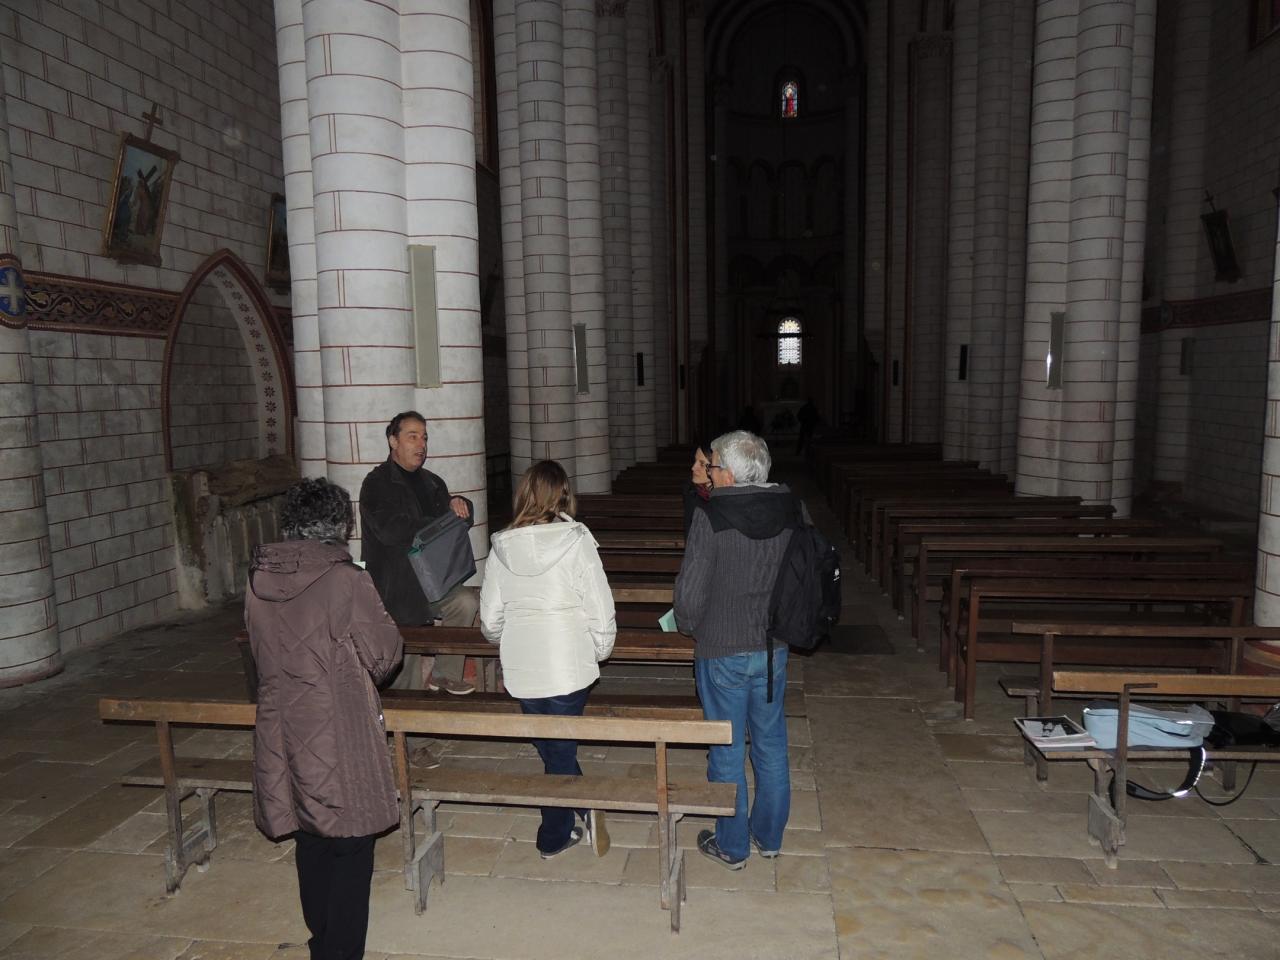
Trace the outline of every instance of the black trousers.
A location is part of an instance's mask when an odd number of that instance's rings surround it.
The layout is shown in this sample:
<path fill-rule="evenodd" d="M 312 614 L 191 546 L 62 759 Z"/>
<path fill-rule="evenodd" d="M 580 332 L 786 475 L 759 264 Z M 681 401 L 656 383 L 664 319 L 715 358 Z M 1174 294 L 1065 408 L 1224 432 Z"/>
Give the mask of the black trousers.
<path fill-rule="evenodd" d="M 363 957 L 368 923 L 370 892 L 374 858 L 374 836 L 333 838 L 297 831 L 294 835 L 296 845 L 295 857 L 303 916 L 311 935 L 309 942 L 311 960 L 359 960 Z"/>

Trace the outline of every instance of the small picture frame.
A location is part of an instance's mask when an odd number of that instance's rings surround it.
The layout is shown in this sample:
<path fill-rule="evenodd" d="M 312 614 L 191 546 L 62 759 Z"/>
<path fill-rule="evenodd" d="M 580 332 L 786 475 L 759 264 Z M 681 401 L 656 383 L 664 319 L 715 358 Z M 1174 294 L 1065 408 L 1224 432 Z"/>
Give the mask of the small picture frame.
<path fill-rule="evenodd" d="M 1242 276 L 1232 237 L 1227 210 L 1214 210 L 1205 214 L 1201 214 L 1215 270 L 1215 281 L 1236 283 Z"/>
<path fill-rule="evenodd" d="M 160 245 L 173 171 L 180 159 L 178 154 L 132 134 L 124 133 L 121 137 L 103 233 L 103 254 L 120 262 L 161 266 Z"/>
<path fill-rule="evenodd" d="M 272 194 L 270 204 L 267 233 L 265 277 L 266 284 L 279 292 L 287 292 L 291 281 L 287 224 L 287 209 L 285 196 L 281 194 Z"/>

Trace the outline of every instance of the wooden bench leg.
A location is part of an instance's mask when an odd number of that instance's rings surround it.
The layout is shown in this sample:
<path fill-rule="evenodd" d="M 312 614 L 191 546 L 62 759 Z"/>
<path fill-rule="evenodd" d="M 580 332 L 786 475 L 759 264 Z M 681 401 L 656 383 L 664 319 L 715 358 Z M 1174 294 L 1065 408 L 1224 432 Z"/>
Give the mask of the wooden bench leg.
<path fill-rule="evenodd" d="M 1113 771 L 1111 765 L 1104 761 L 1096 760 L 1089 763 L 1094 772 L 1094 789 L 1090 796 L 1088 812 L 1088 829 L 1091 842 L 1095 842 L 1101 847 L 1106 864 L 1111 870 L 1118 866 L 1117 850 L 1125 843 L 1125 826 L 1122 812 L 1117 811 L 1113 805 L 1110 792 Z M 1124 791 L 1124 785 L 1117 782 L 1117 790 Z"/>
<path fill-rule="evenodd" d="M 684 869 L 684 853 L 678 849 L 676 825 L 681 818 L 682 814 L 670 814 L 665 817 L 659 816 L 661 881 L 660 886 L 660 906 L 670 912 L 671 931 L 678 933 L 680 926 L 680 907 L 687 897 Z"/>
<path fill-rule="evenodd" d="M 444 857 L 444 840 L 442 832 L 438 831 L 433 832 L 417 853 L 412 868 L 414 876 L 414 902 L 415 914 L 419 915 L 425 912 L 429 890 L 433 877 L 439 877 L 441 884 L 445 880 Z"/>

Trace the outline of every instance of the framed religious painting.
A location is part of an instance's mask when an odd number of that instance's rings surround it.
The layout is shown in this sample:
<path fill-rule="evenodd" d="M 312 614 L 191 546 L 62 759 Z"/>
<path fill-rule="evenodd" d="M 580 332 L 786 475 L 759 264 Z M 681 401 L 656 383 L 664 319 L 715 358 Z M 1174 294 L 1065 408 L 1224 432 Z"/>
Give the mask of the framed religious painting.
<path fill-rule="evenodd" d="M 1242 276 L 1233 241 L 1227 210 L 1214 210 L 1201 216 L 1215 271 L 1215 280 L 1222 282 L 1237 282 Z"/>
<path fill-rule="evenodd" d="M 280 194 L 272 194 L 270 205 L 267 232 L 265 279 L 266 284 L 279 292 L 287 292 L 291 280 L 287 226 L 287 216 L 286 197 Z"/>
<path fill-rule="evenodd" d="M 162 148 L 147 140 L 125 133 L 121 138 L 104 228 L 103 254 L 124 263 L 137 263 L 159 266 L 161 262 L 159 250 L 173 172 L 180 158 L 176 152 Z"/>

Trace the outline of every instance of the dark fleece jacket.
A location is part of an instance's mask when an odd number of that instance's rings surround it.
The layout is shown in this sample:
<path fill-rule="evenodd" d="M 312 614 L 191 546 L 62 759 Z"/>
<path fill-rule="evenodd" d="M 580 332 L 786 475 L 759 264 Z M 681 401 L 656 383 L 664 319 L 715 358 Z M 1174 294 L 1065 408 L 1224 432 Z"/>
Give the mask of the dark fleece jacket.
<path fill-rule="evenodd" d="M 674 607 L 679 630 L 694 637 L 696 658 L 709 659 L 766 649 L 769 599 L 792 528 L 803 516 L 803 506 L 785 485 L 738 485 L 714 489 L 704 509 L 694 511 L 681 568 L 675 584 Z"/>

